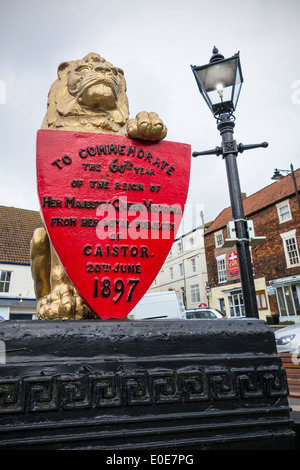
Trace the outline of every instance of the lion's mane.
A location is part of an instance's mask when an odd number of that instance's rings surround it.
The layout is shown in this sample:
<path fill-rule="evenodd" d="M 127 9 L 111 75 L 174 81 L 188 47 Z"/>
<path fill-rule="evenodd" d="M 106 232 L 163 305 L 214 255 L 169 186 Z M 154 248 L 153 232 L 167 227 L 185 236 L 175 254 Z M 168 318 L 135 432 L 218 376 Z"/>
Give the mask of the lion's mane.
<path fill-rule="evenodd" d="M 115 67 L 98 54 L 94 53 L 90 53 L 81 60 L 75 61 L 63 62 L 58 68 L 58 77 L 51 87 L 48 95 L 47 110 L 45 117 L 42 124 L 42 129 L 50 129 L 91 132 L 107 133 L 126 134 L 125 126 L 128 119 L 129 113 L 128 99 L 126 93 L 126 82 L 124 76 L 123 70 Z M 113 68 L 117 75 L 119 85 L 118 95 L 114 106 L 104 107 L 91 106 L 82 104 L 79 98 L 79 94 L 70 90 L 69 78 L 70 74 L 77 68 L 81 66 L 90 69 L 97 64 L 102 64 L 104 67 Z"/>

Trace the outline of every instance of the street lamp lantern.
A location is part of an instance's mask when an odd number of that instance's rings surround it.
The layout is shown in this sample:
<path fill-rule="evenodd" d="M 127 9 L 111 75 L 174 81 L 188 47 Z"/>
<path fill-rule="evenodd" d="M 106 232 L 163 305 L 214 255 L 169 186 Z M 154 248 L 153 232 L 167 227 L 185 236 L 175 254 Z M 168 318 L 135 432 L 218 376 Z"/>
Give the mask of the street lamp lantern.
<path fill-rule="evenodd" d="M 200 66 L 191 66 L 201 94 L 212 112 L 216 117 L 222 113 L 232 113 L 236 108 L 243 81 L 243 79 L 239 54 L 237 52 L 232 58 L 225 59 L 223 55 L 219 53 L 218 49 L 214 47 L 212 56 L 208 65 Z"/>
<path fill-rule="evenodd" d="M 237 144 L 234 138 L 235 117 L 232 115 L 236 108 L 243 80 L 239 52 L 229 59 L 225 59 L 215 46 L 209 64 L 202 66 L 191 66 L 194 75 L 201 94 L 217 121 L 217 126 L 222 139 L 221 147 L 205 151 L 192 153 L 193 157 L 204 155 L 221 155 L 225 159 L 232 214 L 235 228 L 237 250 L 246 317 L 258 318 L 258 312 L 251 259 L 249 247 L 250 239 L 248 228 L 248 222 L 245 218 L 237 165 L 237 155 L 245 150 L 268 146 L 267 142 L 249 145 Z"/>
<path fill-rule="evenodd" d="M 275 168 L 274 173 L 274 174 L 271 179 L 277 181 L 275 180 L 279 180 L 283 178 L 284 177 L 277 168 Z"/>
<path fill-rule="evenodd" d="M 284 175 L 282 175 L 282 171 L 283 172 L 292 177 L 295 191 L 296 197 L 299 212 L 300 214 L 300 198 L 295 175 L 293 164 L 291 162 L 290 166 L 290 170 L 284 170 L 276 168 L 275 167 L 274 174 L 271 179 L 276 181 L 281 179 L 284 178 Z"/>

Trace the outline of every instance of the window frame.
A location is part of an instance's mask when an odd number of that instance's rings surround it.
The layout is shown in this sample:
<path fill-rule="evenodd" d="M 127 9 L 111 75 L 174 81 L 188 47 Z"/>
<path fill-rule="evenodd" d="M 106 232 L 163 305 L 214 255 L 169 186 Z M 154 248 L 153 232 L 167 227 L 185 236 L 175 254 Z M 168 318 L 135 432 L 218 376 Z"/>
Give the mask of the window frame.
<path fill-rule="evenodd" d="M 232 318 L 236 318 L 245 317 L 245 307 L 243 295 L 242 291 L 238 291 L 234 292 L 234 291 L 229 294 L 227 294 L 227 298 L 229 309 L 229 317 Z"/>
<path fill-rule="evenodd" d="M 258 310 L 268 310 L 268 305 L 266 291 L 264 290 L 258 290 L 260 291 L 256 291 L 256 295 Z M 265 306 L 262 305 L 265 304 Z"/>
<path fill-rule="evenodd" d="M 297 245 L 296 228 L 288 232 L 282 233 L 280 235 L 282 239 L 283 244 L 286 263 L 288 269 L 300 266 L 300 258 L 298 244 Z M 289 250 L 287 242 L 292 239 L 294 240 L 294 244 L 295 248 L 294 251 L 296 255 L 297 261 L 298 262 L 292 263 L 291 262 L 291 258 L 290 256 L 291 250 Z"/>
<path fill-rule="evenodd" d="M 192 273 L 196 273 L 197 271 L 196 262 L 196 258 L 191 258 L 191 267 Z"/>
<path fill-rule="evenodd" d="M 227 282 L 227 273 L 226 258 L 226 254 L 223 254 L 216 257 L 217 266 L 218 282 L 219 284 Z M 225 263 L 224 264 L 223 270 L 219 269 L 221 263 Z M 221 272 L 222 272 L 226 275 L 222 277 L 221 277 Z"/>
<path fill-rule="evenodd" d="M 184 262 L 179 263 L 179 269 L 180 277 L 183 277 L 184 276 L 184 272 L 183 263 Z"/>
<path fill-rule="evenodd" d="M 281 224 L 289 221 L 292 220 L 292 215 L 290 206 L 289 199 L 286 200 L 281 202 L 277 204 L 276 205 L 277 212 L 279 223 Z M 282 215 L 280 211 L 284 206 L 288 206 L 288 210 L 289 214 L 288 218 L 287 218 L 283 220 L 282 218 L 283 214 Z"/>
<path fill-rule="evenodd" d="M 200 302 L 200 289 L 199 284 L 193 284 L 190 286 L 191 298 L 191 303 L 196 303 Z"/>
<path fill-rule="evenodd" d="M 215 232 L 214 236 L 215 238 L 215 247 L 217 248 L 221 248 L 224 243 L 224 241 L 223 230 L 218 230 L 220 231 Z M 217 241 L 219 236 L 220 238 L 221 236 L 221 241 L 220 243 Z"/>
<path fill-rule="evenodd" d="M 12 279 L 12 271 L 6 270 L 2 270 L 0 269 L 0 294 L 9 294 L 10 292 L 11 285 Z M 3 287 L 8 284 L 8 290 L 3 290 L 2 291 L 1 286 L 3 283 Z M 2 273 L 6 274 L 5 275 L 5 279 L 3 281 L 1 278 L 2 277 Z M 9 274 L 9 280 L 7 280 L 7 274 Z"/>

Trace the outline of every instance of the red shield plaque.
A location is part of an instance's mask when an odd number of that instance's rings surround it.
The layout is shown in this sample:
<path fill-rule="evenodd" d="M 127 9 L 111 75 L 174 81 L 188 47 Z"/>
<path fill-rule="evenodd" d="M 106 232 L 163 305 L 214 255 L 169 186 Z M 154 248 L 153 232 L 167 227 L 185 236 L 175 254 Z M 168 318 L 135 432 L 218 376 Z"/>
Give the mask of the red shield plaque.
<path fill-rule="evenodd" d="M 44 222 L 53 246 L 68 275 L 90 308 L 102 319 L 115 318 L 125 318 L 150 287 L 170 250 L 180 224 L 188 191 L 191 154 L 190 145 L 166 141 L 156 143 L 133 140 L 124 136 L 51 130 L 39 130 L 37 137 L 37 177 L 39 198 Z"/>

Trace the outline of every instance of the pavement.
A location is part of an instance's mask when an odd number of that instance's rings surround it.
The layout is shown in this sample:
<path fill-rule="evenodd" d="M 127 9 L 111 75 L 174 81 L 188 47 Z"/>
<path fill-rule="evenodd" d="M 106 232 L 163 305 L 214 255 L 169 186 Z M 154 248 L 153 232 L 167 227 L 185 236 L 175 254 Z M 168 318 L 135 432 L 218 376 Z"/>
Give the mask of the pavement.
<path fill-rule="evenodd" d="M 288 398 L 288 401 L 290 406 L 293 410 L 295 412 L 300 412 L 300 399 L 294 398 Z"/>
<path fill-rule="evenodd" d="M 293 420 L 294 424 L 293 428 L 296 434 L 294 439 L 295 449 L 296 451 L 300 450 L 300 399 L 294 398 L 288 398 L 288 402 L 290 407 L 291 407 L 290 418 Z"/>
<path fill-rule="evenodd" d="M 294 398 L 288 398 L 288 403 L 292 410 L 290 414 L 292 419 L 300 424 L 300 399 Z"/>

